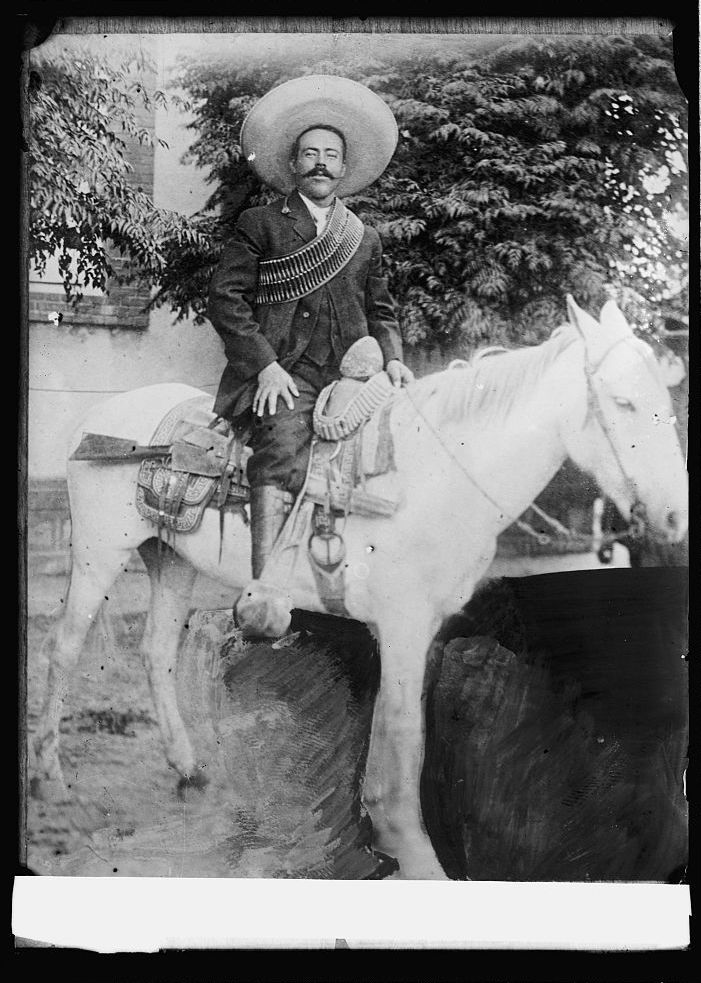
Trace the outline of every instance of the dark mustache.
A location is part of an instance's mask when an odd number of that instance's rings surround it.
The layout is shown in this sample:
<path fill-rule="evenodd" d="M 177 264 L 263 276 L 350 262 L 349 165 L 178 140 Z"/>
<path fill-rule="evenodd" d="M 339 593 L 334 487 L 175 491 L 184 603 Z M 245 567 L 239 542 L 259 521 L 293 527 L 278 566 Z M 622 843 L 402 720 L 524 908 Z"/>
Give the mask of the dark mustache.
<path fill-rule="evenodd" d="M 316 165 L 309 171 L 304 175 L 305 178 L 313 176 L 324 176 L 333 179 L 333 177 L 325 167 L 324 165 L 320 164 Z"/>

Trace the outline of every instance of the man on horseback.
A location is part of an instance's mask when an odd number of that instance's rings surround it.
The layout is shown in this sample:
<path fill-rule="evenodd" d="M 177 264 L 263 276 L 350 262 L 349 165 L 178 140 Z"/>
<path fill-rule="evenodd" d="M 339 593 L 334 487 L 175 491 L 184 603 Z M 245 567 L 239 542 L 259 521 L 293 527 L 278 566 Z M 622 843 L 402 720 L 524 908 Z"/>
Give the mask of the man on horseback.
<path fill-rule="evenodd" d="M 269 205 L 244 210 L 213 276 L 209 294 L 208 316 L 224 342 L 227 361 L 213 409 L 221 417 L 251 427 L 248 478 L 251 488 L 252 576 L 259 578 L 291 506 L 305 479 L 312 436 L 312 414 L 319 392 L 339 375 L 340 361 L 353 343 L 368 335 L 377 339 L 388 375 L 396 387 L 409 383 L 414 377 L 402 361 L 402 344 L 391 297 L 383 273 L 380 237 L 347 209 L 338 196 L 356 193 L 377 179 L 389 163 L 397 142 L 397 123 L 385 102 L 363 85 L 338 76 L 308 76 L 276 86 L 253 107 L 242 125 L 241 148 L 256 173 L 267 184 L 284 195 Z"/>

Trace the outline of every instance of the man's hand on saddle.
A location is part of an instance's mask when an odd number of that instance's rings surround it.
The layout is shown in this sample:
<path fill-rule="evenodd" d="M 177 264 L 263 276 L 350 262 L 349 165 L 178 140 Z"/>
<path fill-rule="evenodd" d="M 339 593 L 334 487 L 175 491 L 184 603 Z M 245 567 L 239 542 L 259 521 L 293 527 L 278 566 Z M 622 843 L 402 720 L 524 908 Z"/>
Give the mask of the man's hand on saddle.
<path fill-rule="evenodd" d="M 388 362 L 385 370 L 389 377 L 392 384 L 397 388 L 405 386 L 414 381 L 414 374 L 407 366 L 397 359 L 393 359 Z"/>
<path fill-rule="evenodd" d="M 266 404 L 270 415 L 275 415 L 277 407 L 278 398 L 282 398 L 290 410 L 294 408 L 293 396 L 298 397 L 299 392 L 292 378 L 276 360 L 261 370 L 258 374 L 258 385 L 253 402 L 253 412 L 260 417 L 264 415 Z"/>

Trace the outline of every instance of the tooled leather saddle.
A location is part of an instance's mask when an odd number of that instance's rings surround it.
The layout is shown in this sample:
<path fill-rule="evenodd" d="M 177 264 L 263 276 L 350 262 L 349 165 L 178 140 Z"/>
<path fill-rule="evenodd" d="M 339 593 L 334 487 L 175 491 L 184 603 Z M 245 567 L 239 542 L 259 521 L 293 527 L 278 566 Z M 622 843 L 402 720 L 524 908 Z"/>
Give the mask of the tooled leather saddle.
<path fill-rule="evenodd" d="M 239 512 L 247 522 L 245 506 L 251 497 L 245 469 L 251 451 L 246 442 L 248 434 L 235 431 L 228 422 L 211 413 L 211 397 L 203 394 L 173 407 L 159 423 L 148 445 L 110 436 L 85 433 L 71 460 L 140 461 L 135 502 L 139 514 L 156 524 L 159 539 L 197 531 L 207 508 L 218 509 L 222 524 L 225 512 Z M 382 367 L 382 355 L 375 339 L 367 337 L 352 345 L 341 363 L 341 379 L 328 385 L 319 396 L 313 418 L 315 432 L 305 486 L 300 495 L 330 516 L 336 514 L 392 515 L 399 502 L 367 493 L 364 487 L 365 479 L 394 469 L 388 411 L 393 389 Z M 374 414 L 384 404 L 384 411 Z"/>

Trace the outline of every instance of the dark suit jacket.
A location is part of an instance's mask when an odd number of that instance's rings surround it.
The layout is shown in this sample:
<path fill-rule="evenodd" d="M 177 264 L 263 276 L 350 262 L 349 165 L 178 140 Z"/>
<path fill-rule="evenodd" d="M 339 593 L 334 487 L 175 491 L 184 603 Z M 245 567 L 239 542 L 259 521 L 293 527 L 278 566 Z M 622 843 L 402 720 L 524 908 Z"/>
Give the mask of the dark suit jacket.
<path fill-rule="evenodd" d="M 370 334 L 379 342 L 385 361 L 402 358 L 401 339 L 394 312 L 394 305 L 382 273 L 380 240 L 376 231 L 366 226 L 360 246 L 348 264 L 327 284 L 301 299 L 279 304 L 255 305 L 258 261 L 287 255 L 316 237 L 316 227 L 302 199 L 295 192 L 288 197 L 289 213 L 283 213 L 284 199 L 243 212 L 239 218 L 234 236 L 225 249 L 210 284 L 208 316 L 224 343 L 228 363 L 222 377 L 214 406 L 217 415 L 234 418 L 250 407 L 257 384 L 257 373 L 276 359 L 288 371 L 292 370 L 308 346 L 317 322 L 322 298 L 328 297 L 335 335 L 344 353 L 355 340 Z"/>

